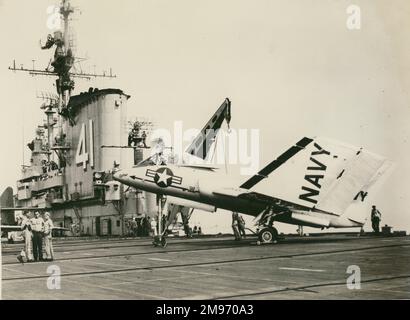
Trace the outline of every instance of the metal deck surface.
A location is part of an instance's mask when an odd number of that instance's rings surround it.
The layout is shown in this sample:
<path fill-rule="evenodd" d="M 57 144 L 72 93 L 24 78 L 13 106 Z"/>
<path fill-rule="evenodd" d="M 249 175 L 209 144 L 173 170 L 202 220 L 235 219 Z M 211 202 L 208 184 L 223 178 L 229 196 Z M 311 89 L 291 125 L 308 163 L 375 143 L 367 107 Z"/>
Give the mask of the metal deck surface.
<path fill-rule="evenodd" d="M 167 248 L 154 248 L 149 239 L 56 240 L 54 245 L 56 260 L 52 262 L 27 263 L 23 265 L 17 262 L 16 257 L 23 244 L 3 244 L 2 289 L 3 299 L 410 299 L 410 237 L 363 237 L 340 235 L 301 237 L 290 237 L 277 244 L 257 246 L 254 236 L 240 242 L 233 241 L 232 237 L 207 237 L 192 239 L 169 239 Z M 47 288 L 47 281 L 50 276 L 46 269 L 51 265 L 57 266 L 61 272 L 61 289 L 51 290 Z M 360 268 L 361 288 L 352 290 L 346 284 L 348 277 L 347 268 L 354 264 Z"/>

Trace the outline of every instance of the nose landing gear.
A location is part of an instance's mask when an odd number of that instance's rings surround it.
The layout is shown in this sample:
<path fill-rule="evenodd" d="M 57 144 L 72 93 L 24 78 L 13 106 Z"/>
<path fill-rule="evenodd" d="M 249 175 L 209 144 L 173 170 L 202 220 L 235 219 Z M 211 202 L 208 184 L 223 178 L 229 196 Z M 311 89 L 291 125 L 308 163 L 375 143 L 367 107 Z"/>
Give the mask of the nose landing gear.
<path fill-rule="evenodd" d="M 165 236 L 159 235 L 154 237 L 153 244 L 155 247 L 159 247 L 160 246 L 165 248 L 167 245 L 167 241 Z"/>
<path fill-rule="evenodd" d="M 152 242 L 155 247 L 159 247 L 160 246 L 165 248 L 167 245 L 166 234 L 167 234 L 164 223 L 163 222 L 163 215 L 162 213 L 164 208 L 166 204 L 166 200 L 167 200 L 166 196 L 158 194 L 156 200 L 158 208 L 158 217 L 157 215 L 158 222 L 158 226 L 155 226 L 154 231 L 154 237 L 153 242 Z"/>

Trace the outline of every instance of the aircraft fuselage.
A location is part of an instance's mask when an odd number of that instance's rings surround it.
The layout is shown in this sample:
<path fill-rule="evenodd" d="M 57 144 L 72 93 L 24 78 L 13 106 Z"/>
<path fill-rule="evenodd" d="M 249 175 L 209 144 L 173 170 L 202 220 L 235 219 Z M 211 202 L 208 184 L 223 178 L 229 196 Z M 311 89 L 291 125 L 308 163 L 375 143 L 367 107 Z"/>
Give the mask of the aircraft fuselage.
<path fill-rule="evenodd" d="M 169 165 L 167 166 L 156 166 L 136 167 L 126 170 L 121 170 L 114 174 L 114 179 L 126 185 L 152 193 L 180 198 L 214 207 L 214 211 L 218 208 L 238 212 L 249 215 L 256 216 L 266 209 L 267 203 L 256 199 L 238 197 L 237 195 L 241 190 L 232 188 L 233 183 L 228 176 L 217 171 L 181 166 Z M 277 216 L 274 220 L 286 223 L 316 227 L 359 227 L 363 224 L 356 223 L 342 217 L 319 212 L 305 212 L 301 214 L 289 211 Z"/>
<path fill-rule="evenodd" d="M 246 214 L 257 215 L 264 209 L 264 205 L 260 203 L 251 201 L 247 199 L 237 199 L 233 200 L 233 198 L 214 192 L 220 188 L 226 187 L 226 177 L 218 172 L 210 171 L 204 171 L 200 169 L 195 169 L 187 167 L 169 166 L 150 166 L 146 167 L 138 167 L 127 170 L 121 170 L 114 175 L 114 179 L 122 183 L 138 189 L 153 193 L 181 198 L 213 206 L 222 209 L 241 212 Z"/>

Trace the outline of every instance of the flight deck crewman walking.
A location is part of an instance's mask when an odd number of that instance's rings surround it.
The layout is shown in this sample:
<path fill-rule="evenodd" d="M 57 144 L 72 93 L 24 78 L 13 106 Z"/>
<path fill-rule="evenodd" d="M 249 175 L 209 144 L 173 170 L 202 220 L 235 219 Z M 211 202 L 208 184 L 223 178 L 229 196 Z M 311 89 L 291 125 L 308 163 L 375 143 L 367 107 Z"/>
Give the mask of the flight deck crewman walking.
<path fill-rule="evenodd" d="M 242 215 L 240 214 L 238 214 L 238 226 L 239 232 L 243 238 L 246 238 L 246 234 L 245 227 L 246 229 L 245 221 Z"/>
<path fill-rule="evenodd" d="M 31 219 L 31 223 L 33 236 L 33 250 L 34 260 L 37 261 L 43 261 L 42 246 L 43 237 L 44 229 L 44 221 L 42 217 L 40 217 L 40 214 L 37 210 L 34 215 L 35 215 L 35 217 Z"/>
<path fill-rule="evenodd" d="M 45 217 L 44 226 L 44 240 L 46 256 L 46 260 L 49 261 L 53 261 L 54 257 L 54 254 L 52 240 L 52 231 L 54 226 L 52 221 L 50 217 L 50 213 L 46 212 L 44 216 Z"/>
<path fill-rule="evenodd" d="M 373 205 L 372 208 L 371 215 L 372 227 L 375 233 L 378 234 L 379 232 L 379 226 L 381 218 L 381 214 L 379 210 L 378 211 L 375 205 Z"/>

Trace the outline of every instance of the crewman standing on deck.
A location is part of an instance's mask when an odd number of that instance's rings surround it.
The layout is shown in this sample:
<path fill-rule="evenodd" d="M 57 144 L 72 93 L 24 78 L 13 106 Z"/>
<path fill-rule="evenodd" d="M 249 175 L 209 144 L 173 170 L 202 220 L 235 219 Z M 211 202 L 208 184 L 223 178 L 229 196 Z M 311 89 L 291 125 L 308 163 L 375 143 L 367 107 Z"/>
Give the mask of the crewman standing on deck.
<path fill-rule="evenodd" d="M 375 205 L 373 205 L 372 208 L 371 215 L 372 227 L 375 233 L 378 234 L 379 234 L 379 226 L 381 218 L 381 214 L 379 210 L 378 211 Z"/>
<path fill-rule="evenodd" d="M 33 250 L 34 260 L 37 261 L 43 261 L 42 244 L 43 240 L 44 226 L 44 221 L 39 212 L 37 210 L 34 214 L 34 218 L 31 219 L 31 224 L 33 236 Z"/>
<path fill-rule="evenodd" d="M 240 233 L 243 238 L 246 238 L 246 234 L 245 227 L 246 229 L 245 221 L 242 215 L 238 213 L 238 228 Z"/>
<path fill-rule="evenodd" d="M 154 237 L 158 236 L 157 223 L 155 217 L 152 217 L 150 223 L 151 228 L 151 232 Z"/>
<path fill-rule="evenodd" d="M 46 256 L 46 260 L 49 261 L 53 261 L 54 259 L 54 254 L 52 240 L 52 231 L 54 226 L 52 221 L 50 217 L 50 213 L 47 211 L 44 215 L 45 220 L 44 223 L 44 240 Z"/>
<path fill-rule="evenodd" d="M 32 235 L 32 229 L 30 220 L 27 215 L 27 212 L 23 212 L 22 216 L 18 223 L 21 226 L 22 234 L 25 243 L 24 248 L 18 256 L 17 259 L 22 263 L 24 262 L 22 258 L 26 257 L 27 262 L 33 262 L 34 260 L 33 254 Z"/>
<path fill-rule="evenodd" d="M 232 214 L 232 227 L 235 239 L 236 240 L 241 240 L 241 235 L 239 229 L 239 216 L 238 212 L 233 211 Z"/>
<path fill-rule="evenodd" d="M 130 227 L 131 225 L 132 236 L 135 237 L 137 236 L 137 222 L 135 217 L 133 217 L 131 221 Z"/>

